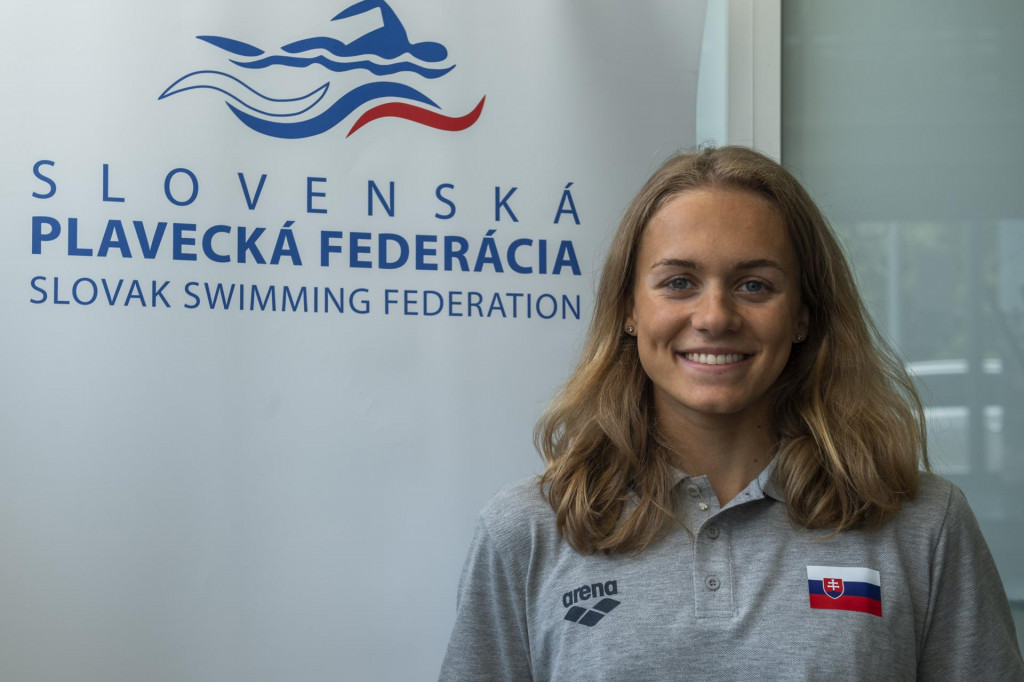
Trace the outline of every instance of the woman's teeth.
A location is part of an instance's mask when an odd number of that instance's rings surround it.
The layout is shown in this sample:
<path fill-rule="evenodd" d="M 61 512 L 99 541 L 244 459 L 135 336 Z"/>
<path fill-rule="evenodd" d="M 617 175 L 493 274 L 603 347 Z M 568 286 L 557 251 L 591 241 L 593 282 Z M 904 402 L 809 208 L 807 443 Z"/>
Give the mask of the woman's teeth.
<path fill-rule="evenodd" d="M 742 354 L 721 354 L 721 355 L 697 353 L 687 353 L 683 356 L 688 360 L 702 364 L 717 365 L 731 364 L 742 361 L 746 356 Z"/>

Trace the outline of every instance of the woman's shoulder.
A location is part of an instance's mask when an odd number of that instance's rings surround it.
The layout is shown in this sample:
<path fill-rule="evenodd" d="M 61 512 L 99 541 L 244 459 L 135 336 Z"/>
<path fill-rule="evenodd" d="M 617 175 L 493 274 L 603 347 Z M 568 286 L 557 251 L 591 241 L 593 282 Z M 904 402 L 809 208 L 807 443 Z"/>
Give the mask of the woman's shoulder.
<path fill-rule="evenodd" d="M 965 495 L 953 482 L 932 473 L 921 473 L 917 498 L 905 504 L 896 518 L 894 544 L 901 557 L 909 592 L 919 589 L 918 606 L 920 637 L 918 647 L 918 679 L 1023 679 L 1024 669 L 1017 650 L 1014 626 L 998 570 Z"/>
<path fill-rule="evenodd" d="M 945 517 L 952 507 L 966 507 L 966 499 L 958 487 L 948 479 L 929 471 L 920 471 L 918 478 L 918 488 L 917 493 L 907 506 L 918 513 L 938 517 Z"/>
<path fill-rule="evenodd" d="M 939 535 L 962 529 L 977 532 L 977 522 L 964 494 L 954 483 L 939 475 L 923 471 L 919 473 L 918 490 L 914 498 L 905 502 L 894 520 L 901 532 L 912 535 L 925 535 L 932 539 Z"/>
<path fill-rule="evenodd" d="M 490 539 L 500 546 L 512 551 L 520 551 L 535 545 L 538 541 L 547 540 L 557 536 L 556 515 L 542 492 L 540 476 L 533 476 L 504 486 L 487 502 L 480 512 L 480 523 Z"/>
<path fill-rule="evenodd" d="M 960 491 L 951 481 L 937 474 L 927 471 L 920 471 L 918 478 L 918 492 L 914 501 L 920 506 L 931 509 L 947 507 L 954 495 Z"/>

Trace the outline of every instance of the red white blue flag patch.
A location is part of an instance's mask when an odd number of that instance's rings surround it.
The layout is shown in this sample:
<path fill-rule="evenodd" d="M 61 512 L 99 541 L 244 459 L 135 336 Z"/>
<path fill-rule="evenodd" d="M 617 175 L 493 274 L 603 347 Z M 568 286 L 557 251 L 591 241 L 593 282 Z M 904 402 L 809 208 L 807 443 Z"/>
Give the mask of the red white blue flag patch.
<path fill-rule="evenodd" d="M 881 617 L 882 611 L 880 576 L 878 571 L 862 567 L 807 566 L 810 606 L 814 609 L 831 609 L 863 612 Z"/>

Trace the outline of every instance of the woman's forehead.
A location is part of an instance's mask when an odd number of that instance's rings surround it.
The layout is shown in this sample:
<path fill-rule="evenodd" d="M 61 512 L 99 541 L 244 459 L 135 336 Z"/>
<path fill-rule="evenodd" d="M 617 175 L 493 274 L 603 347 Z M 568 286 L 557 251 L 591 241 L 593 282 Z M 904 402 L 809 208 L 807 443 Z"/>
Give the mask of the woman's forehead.
<path fill-rule="evenodd" d="M 719 267 L 730 263 L 741 268 L 755 262 L 770 261 L 783 268 L 795 270 L 797 265 L 795 251 L 783 218 L 773 203 L 758 194 L 742 190 L 701 188 L 680 193 L 664 203 L 648 222 L 641 234 L 636 251 L 636 266 L 647 269 L 660 262 L 670 260 L 687 262 L 692 267 Z"/>

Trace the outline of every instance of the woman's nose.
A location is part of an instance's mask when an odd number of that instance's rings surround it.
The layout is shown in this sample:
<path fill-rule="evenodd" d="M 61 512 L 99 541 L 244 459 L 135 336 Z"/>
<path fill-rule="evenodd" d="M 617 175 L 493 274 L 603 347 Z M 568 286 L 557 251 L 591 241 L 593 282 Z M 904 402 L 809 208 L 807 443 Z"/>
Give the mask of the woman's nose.
<path fill-rule="evenodd" d="M 719 290 L 715 288 L 708 288 L 699 298 L 696 304 L 697 306 L 692 318 L 692 323 L 695 329 L 706 334 L 714 336 L 732 333 L 738 330 L 741 322 L 740 317 L 735 307 L 735 302 L 728 292 Z"/>

